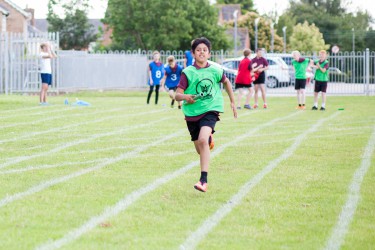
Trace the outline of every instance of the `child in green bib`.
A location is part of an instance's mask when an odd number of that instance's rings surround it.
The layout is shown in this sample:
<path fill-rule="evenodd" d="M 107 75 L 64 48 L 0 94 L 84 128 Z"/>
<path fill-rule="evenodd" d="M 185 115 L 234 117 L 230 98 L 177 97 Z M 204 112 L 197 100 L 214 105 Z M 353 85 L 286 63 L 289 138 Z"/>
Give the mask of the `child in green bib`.
<path fill-rule="evenodd" d="M 327 53 L 324 49 L 319 52 L 319 60 L 315 60 L 314 63 L 313 67 L 316 68 L 315 75 L 314 101 L 314 105 L 311 110 L 318 110 L 318 98 L 319 92 L 321 92 L 322 100 L 322 102 L 320 110 L 325 111 L 326 98 L 326 94 L 327 86 L 329 78 L 329 63 L 327 59 Z"/>
<path fill-rule="evenodd" d="M 193 41 L 191 50 L 195 60 L 194 64 L 189 66 L 183 70 L 177 89 L 175 97 L 176 101 L 183 101 L 182 110 L 184 114 L 188 129 L 197 152 L 200 156 L 201 178 L 193 187 L 202 192 L 207 192 L 207 178 L 210 156 L 210 150 L 214 147 L 212 134 L 215 132 L 214 128 L 217 121 L 219 121 L 219 113 L 224 112 L 224 100 L 221 89 L 221 83 L 222 83 L 230 99 L 230 105 L 235 118 L 237 117 L 237 112 L 235 106 L 234 96 L 230 80 L 224 74 L 223 69 L 210 64 L 206 61 L 210 58 L 211 44 L 207 38 L 198 38 Z"/>
<path fill-rule="evenodd" d="M 298 105 L 295 109 L 305 110 L 305 97 L 306 77 L 307 79 L 306 72 L 307 68 L 310 63 L 310 59 L 301 57 L 300 52 L 298 51 L 293 51 L 292 54 L 293 59 L 292 62 L 295 72 L 295 89 L 297 92 L 297 99 Z"/>

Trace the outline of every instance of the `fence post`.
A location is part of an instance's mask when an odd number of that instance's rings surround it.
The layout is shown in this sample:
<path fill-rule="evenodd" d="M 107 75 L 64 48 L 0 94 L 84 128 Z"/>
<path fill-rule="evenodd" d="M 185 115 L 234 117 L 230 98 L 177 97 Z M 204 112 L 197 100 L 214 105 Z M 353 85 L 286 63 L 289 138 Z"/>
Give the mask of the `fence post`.
<path fill-rule="evenodd" d="M 365 83 L 366 95 L 369 96 L 370 92 L 369 84 L 370 82 L 370 78 L 369 74 L 370 70 L 370 57 L 369 48 L 366 48 L 365 55 Z"/>
<path fill-rule="evenodd" d="M 57 94 L 59 94 L 60 84 L 60 79 L 61 81 L 60 75 L 61 75 L 59 71 L 60 67 L 60 63 L 59 49 L 59 32 L 56 32 L 55 34 L 54 32 L 56 44 L 55 51 L 57 53 L 56 64 L 55 74 L 56 82 L 56 88 Z"/>
<path fill-rule="evenodd" d="M 4 71 L 5 77 L 4 76 L 5 86 L 5 94 L 8 95 L 9 91 L 10 68 L 9 65 L 10 60 L 9 59 L 9 52 L 10 54 L 9 47 L 9 33 L 7 32 L 5 32 L 5 55 L 4 59 L 5 67 L 5 73 Z"/>

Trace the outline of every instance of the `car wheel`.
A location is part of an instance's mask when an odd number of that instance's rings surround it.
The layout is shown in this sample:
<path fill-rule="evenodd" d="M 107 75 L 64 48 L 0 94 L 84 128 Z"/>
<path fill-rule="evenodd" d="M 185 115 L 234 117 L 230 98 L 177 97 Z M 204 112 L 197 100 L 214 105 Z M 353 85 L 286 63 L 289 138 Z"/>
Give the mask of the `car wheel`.
<path fill-rule="evenodd" d="M 277 88 L 279 84 L 277 78 L 273 77 L 274 76 L 269 76 L 268 78 L 267 76 L 266 82 L 266 86 L 269 88 Z"/>

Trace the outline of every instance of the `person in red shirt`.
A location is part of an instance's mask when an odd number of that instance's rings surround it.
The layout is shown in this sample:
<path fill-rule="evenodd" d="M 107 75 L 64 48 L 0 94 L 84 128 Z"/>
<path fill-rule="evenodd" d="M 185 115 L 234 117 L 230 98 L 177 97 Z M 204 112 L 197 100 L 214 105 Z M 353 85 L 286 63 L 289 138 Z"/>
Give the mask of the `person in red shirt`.
<path fill-rule="evenodd" d="M 237 107 L 237 109 L 241 109 L 241 100 L 243 95 L 247 93 L 246 101 L 244 107 L 244 108 L 248 109 L 252 109 L 250 103 L 250 99 L 253 94 L 253 87 L 252 82 L 254 78 L 254 75 L 252 75 L 252 71 L 253 71 L 250 58 L 251 53 L 251 49 L 245 49 L 243 52 L 244 57 L 245 58 L 240 61 L 237 75 L 235 81 L 235 88 L 238 92 Z"/>

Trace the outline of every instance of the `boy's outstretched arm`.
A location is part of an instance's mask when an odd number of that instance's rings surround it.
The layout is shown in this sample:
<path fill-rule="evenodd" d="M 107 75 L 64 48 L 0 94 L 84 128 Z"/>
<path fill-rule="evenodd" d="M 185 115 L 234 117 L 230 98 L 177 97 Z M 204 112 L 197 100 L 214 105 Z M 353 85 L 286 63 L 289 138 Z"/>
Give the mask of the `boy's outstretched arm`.
<path fill-rule="evenodd" d="M 235 105 L 235 101 L 234 94 L 232 89 L 232 85 L 229 79 L 227 78 L 226 78 L 223 84 L 226 91 L 230 99 L 230 102 L 231 108 L 233 112 L 234 118 L 237 118 L 237 111 Z"/>
<path fill-rule="evenodd" d="M 195 103 L 194 97 L 195 96 L 191 95 L 184 94 L 184 90 L 178 87 L 176 91 L 175 100 L 177 101 L 181 101 L 185 100 L 187 102 L 191 104 L 191 103 Z"/>

